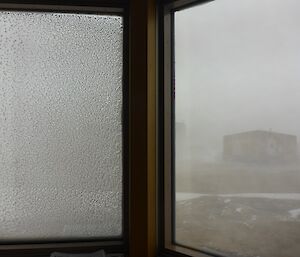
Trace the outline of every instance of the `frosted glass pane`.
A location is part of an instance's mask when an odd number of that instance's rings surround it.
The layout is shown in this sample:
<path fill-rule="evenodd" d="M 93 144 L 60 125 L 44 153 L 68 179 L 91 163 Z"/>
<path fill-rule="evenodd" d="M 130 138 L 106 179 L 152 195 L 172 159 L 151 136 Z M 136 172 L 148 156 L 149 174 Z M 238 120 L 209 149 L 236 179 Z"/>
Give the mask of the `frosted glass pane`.
<path fill-rule="evenodd" d="M 175 229 L 175 241 L 179 244 L 208 251 L 219 252 L 221 256 L 256 257 L 300 257 L 300 158 L 299 149 L 300 127 L 300 32 L 300 0 L 217 0 L 176 12 L 175 17 L 175 140 L 176 200 Z"/>
<path fill-rule="evenodd" d="M 0 12 L 0 236 L 0 240 L 49 240 L 106 237 L 120 236 L 122 232 L 122 54 L 123 22 L 121 17 L 96 15 L 23 12 Z"/>

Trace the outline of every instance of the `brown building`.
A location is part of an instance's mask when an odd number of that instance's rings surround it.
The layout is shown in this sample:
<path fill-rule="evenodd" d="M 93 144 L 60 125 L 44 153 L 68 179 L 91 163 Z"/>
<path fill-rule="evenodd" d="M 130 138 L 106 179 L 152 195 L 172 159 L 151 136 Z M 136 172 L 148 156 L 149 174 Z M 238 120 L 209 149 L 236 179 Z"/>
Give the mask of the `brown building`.
<path fill-rule="evenodd" d="M 270 131 L 266 131 L 256 130 L 257 131 L 252 131 L 240 133 L 229 135 L 224 136 L 223 141 L 223 159 L 227 161 L 253 162 L 258 163 L 282 163 L 293 162 L 297 160 L 297 137 L 293 135 L 283 134 Z"/>

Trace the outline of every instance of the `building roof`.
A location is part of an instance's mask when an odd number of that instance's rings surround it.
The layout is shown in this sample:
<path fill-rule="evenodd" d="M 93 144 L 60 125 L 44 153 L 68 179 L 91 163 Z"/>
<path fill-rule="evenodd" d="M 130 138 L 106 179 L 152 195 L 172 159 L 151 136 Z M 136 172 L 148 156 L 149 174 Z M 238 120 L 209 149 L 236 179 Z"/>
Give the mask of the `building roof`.
<path fill-rule="evenodd" d="M 293 137 L 298 138 L 294 135 L 293 135 L 282 133 L 272 131 L 260 130 L 254 130 L 250 131 L 243 132 L 227 135 L 225 135 L 225 137 L 229 137 L 241 135 L 256 135 L 254 134 L 261 135 L 272 135 L 288 137 Z"/>

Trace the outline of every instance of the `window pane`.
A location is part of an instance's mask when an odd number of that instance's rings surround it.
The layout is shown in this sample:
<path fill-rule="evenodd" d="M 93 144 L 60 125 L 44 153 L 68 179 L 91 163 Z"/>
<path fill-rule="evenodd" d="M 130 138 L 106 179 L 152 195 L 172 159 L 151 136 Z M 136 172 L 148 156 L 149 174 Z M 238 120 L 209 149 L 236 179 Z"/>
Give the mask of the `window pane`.
<path fill-rule="evenodd" d="M 123 22 L 121 17 L 96 15 L 25 12 L 0 12 L 0 201 L 0 241 L 13 240 L 51 240 L 108 237 L 120 236 L 122 232 L 122 70 L 122 52 Z"/>
<path fill-rule="evenodd" d="M 299 16 L 300 2 L 295 0 L 218 0 L 180 11 L 175 13 L 175 135 L 175 160 L 176 190 L 175 239 L 176 243 L 198 249 L 212 250 L 229 256 L 298 257 L 300 252 L 300 166 L 297 140 L 300 136 L 300 49 Z"/>

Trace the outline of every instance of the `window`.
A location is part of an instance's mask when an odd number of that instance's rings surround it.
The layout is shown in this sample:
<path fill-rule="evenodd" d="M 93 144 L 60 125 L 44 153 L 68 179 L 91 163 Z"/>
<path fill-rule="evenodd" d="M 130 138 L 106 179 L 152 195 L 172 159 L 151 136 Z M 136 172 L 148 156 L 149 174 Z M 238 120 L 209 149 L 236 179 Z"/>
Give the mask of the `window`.
<path fill-rule="evenodd" d="M 79 7 L 73 3 L 69 6 L 57 5 L 1 5 L 0 18 L 0 82 L 0 168 L 1 172 L 0 193 L 1 208 L 0 229 L 1 254 L 9 254 L 24 253 L 48 256 L 51 251 L 61 249 L 65 251 L 91 251 L 100 247 L 113 252 L 125 252 L 127 245 L 128 177 L 128 127 L 127 48 L 127 22 L 124 7 L 125 3 L 111 1 L 110 5 L 98 3 Z"/>
<path fill-rule="evenodd" d="M 299 64 L 299 5 L 298 1 L 264 0 L 218 0 L 214 1 L 175 1 L 165 5 L 163 16 L 164 58 L 164 79 L 161 104 L 164 116 L 162 125 L 164 145 L 162 155 L 164 175 L 164 186 L 164 247 L 166 251 L 194 256 L 224 256 L 297 257 L 300 252 L 300 167 L 299 150 L 300 126 L 298 121 L 299 113 L 300 78 L 298 70 Z"/>

